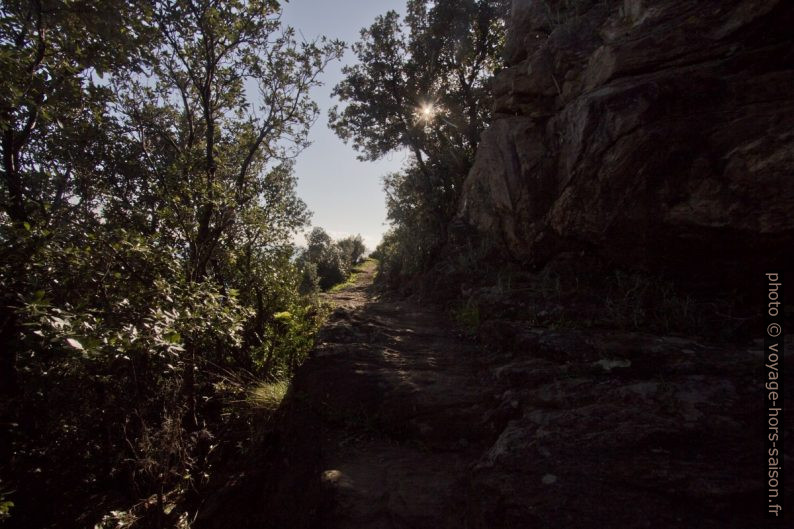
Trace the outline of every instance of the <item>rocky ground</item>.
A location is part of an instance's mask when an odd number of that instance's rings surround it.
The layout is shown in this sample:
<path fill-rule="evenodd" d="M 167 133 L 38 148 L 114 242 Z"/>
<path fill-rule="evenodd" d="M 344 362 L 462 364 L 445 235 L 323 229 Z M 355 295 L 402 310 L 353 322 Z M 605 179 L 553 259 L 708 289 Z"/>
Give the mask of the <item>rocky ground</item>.
<path fill-rule="evenodd" d="M 347 288 L 329 296 L 336 307 L 316 349 L 299 370 L 277 420 L 250 470 L 204 509 L 198 524 L 205 527 L 417 528 L 578 528 L 625 527 L 748 528 L 762 526 L 762 396 L 757 378 L 762 361 L 761 345 L 719 347 L 687 338 L 601 330 L 549 329 L 506 320 L 483 323 L 477 341 L 462 336 L 436 308 L 407 300 L 381 298 L 372 285 L 373 271 L 369 269 Z"/>

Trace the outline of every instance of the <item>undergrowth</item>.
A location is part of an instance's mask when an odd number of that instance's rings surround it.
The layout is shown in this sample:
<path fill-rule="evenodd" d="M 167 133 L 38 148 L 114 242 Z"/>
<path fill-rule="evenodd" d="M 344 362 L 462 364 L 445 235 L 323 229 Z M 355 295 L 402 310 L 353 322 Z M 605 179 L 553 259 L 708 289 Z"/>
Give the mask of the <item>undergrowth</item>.
<path fill-rule="evenodd" d="M 615 269 L 585 255 L 563 256 L 538 270 L 532 270 L 520 263 L 497 257 L 487 242 L 461 245 L 426 275 L 425 286 L 435 299 L 446 299 L 452 319 L 466 334 L 473 335 L 484 321 L 494 319 L 525 321 L 531 325 L 555 328 L 597 328 L 699 336 L 716 339 L 734 340 L 745 332 L 752 319 L 729 291 L 721 296 L 694 293 L 683 284 L 661 274 L 629 269 Z"/>

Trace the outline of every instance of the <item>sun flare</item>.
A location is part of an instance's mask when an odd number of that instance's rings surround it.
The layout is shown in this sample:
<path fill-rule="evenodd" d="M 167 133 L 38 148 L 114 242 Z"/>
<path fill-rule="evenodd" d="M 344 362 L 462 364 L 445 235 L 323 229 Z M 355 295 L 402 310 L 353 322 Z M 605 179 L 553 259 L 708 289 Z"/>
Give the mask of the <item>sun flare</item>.
<path fill-rule="evenodd" d="M 431 103 L 427 103 L 421 105 L 416 112 L 417 119 L 425 123 L 429 123 L 433 121 L 438 111 L 435 105 Z"/>

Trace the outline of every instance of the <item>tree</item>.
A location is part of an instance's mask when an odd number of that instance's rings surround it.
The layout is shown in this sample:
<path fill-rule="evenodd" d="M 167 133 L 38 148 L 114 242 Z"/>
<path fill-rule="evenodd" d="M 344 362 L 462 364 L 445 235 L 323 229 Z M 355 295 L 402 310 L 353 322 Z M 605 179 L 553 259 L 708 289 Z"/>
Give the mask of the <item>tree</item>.
<path fill-rule="evenodd" d="M 310 89 L 318 84 L 317 76 L 330 61 L 339 57 L 343 47 L 340 42 L 296 42 L 293 29 L 281 27 L 278 2 L 271 0 L 214 2 L 209 0 L 154 1 L 151 11 L 162 43 L 153 51 L 153 66 L 145 80 L 132 75 L 115 86 L 122 99 L 118 109 L 124 115 L 148 183 L 147 195 L 138 198 L 157 211 L 158 231 L 167 233 L 172 243 L 185 255 L 186 281 L 200 284 L 213 274 L 217 280 L 235 265 L 256 300 L 258 322 L 265 320 L 262 287 L 250 286 L 248 279 L 258 277 L 251 261 L 267 248 L 288 244 L 290 233 L 307 221 L 304 204 L 295 198 L 290 160 L 306 146 L 308 129 L 317 117 L 317 106 L 309 97 Z M 195 372 L 198 344 L 188 336 L 186 342 L 184 389 L 191 421 L 195 414 Z M 247 98 L 247 90 L 256 87 L 259 101 Z"/>
<path fill-rule="evenodd" d="M 28 265 L 37 252 L 49 244 L 58 230 L 69 223 L 96 196 L 95 175 L 105 169 L 97 160 L 74 155 L 80 151 L 104 151 L 107 147 L 101 126 L 109 93 L 105 88 L 94 83 L 94 78 L 104 73 L 136 69 L 141 61 L 140 45 L 149 35 L 144 7 L 137 1 L 11 1 L 0 6 L 0 124 L 2 159 L 0 175 L 0 238 L 2 242 L 0 278 L 3 294 L 0 298 L 0 345 L 4 350 L 0 355 L 0 393 L 7 396 L 15 393 L 16 383 L 19 325 L 19 292 L 30 292 Z"/>
<path fill-rule="evenodd" d="M 321 227 L 315 227 L 307 236 L 307 248 L 301 258 L 302 266 L 316 267 L 316 272 L 319 279 L 319 285 L 321 289 L 326 290 L 334 285 L 345 281 L 350 271 L 351 263 L 350 259 Z"/>
<path fill-rule="evenodd" d="M 352 46 L 360 63 L 343 68 L 345 79 L 334 88 L 334 95 L 347 104 L 341 112 L 337 106 L 331 109 L 329 123 L 340 137 L 352 143 L 365 159 L 376 159 L 395 149 L 408 147 L 421 167 L 427 158 L 463 157 L 460 162 L 472 157 L 482 131 L 490 117 L 490 99 L 489 80 L 499 67 L 506 3 L 481 0 L 430 2 L 426 0 L 410 0 L 407 5 L 408 13 L 403 26 L 394 10 L 378 17 L 373 25 L 361 32 L 362 40 Z"/>
<path fill-rule="evenodd" d="M 378 17 L 372 25 L 361 32 L 362 39 L 352 47 L 359 63 L 343 68 L 345 78 L 334 88 L 334 94 L 345 104 L 344 108 L 334 107 L 329 114 L 329 124 L 343 140 L 352 142 L 362 159 L 377 159 L 394 150 L 407 149 L 413 157 L 402 175 L 387 177 L 385 185 L 389 200 L 389 218 L 394 225 L 405 222 L 405 209 L 392 207 L 399 203 L 411 203 L 414 226 L 428 236 L 416 257 L 421 259 L 446 242 L 446 229 L 456 210 L 462 183 L 472 164 L 480 135 L 490 119 L 491 99 L 490 80 L 500 66 L 507 3 L 484 0 L 451 1 L 408 0 L 404 23 L 393 10 Z M 406 251 L 414 254 L 417 247 Z"/>
<path fill-rule="evenodd" d="M 320 279 L 318 273 L 316 264 L 308 261 L 303 261 L 301 264 L 301 281 L 299 287 L 299 292 L 304 295 L 316 295 L 320 289 Z"/>
<path fill-rule="evenodd" d="M 336 243 L 342 253 L 352 265 L 358 264 L 366 252 L 366 248 L 364 244 L 362 236 L 360 234 L 355 236 L 349 236 L 339 240 Z"/>
<path fill-rule="evenodd" d="M 307 144 L 307 133 L 317 114 L 316 104 L 309 99 L 309 90 L 318 84 L 317 75 L 343 51 L 341 42 L 296 42 L 292 28 L 282 28 L 278 15 L 279 3 L 271 0 L 221 2 L 197 1 L 154 2 L 154 15 L 163 43 L 155 52 L 156 61 L 148 80 L 130 78 L 120 89 L 126 97 L 122 109 L 138 142 L 141 157 L 159 188 L 155 190 L 169 199 L 161 205 L 172 209 L 171 227 L 178 235 L 188 257 L 190 280 L 199 281 L 205 279 L 221 240 L 235 225 L 245 221 L 244 213 L 259 208 L 256 199 L 270 192 L 268 185 L 278 179 L 273 174 L 289 174 L 290 162 Z M 301 205 L 294 201 L 280 210 L 272 206 L 267 214 L 281 216 L 266 235 L 272 240 L 282 238 L 301 223 Z M 258 101 L 246 96 L 254 87 L 258 93 Z"/>
<path fill-rule="evenodd" d="M 318 82 L 318 72 L 342 53 L 340 42 L 297 42 L 293 30 L 281 26 L 277 1 L 172 0 L 84 1 L 5 1 L 0 9 L 0 126 L 3 160 L 0 177 L 0 364 L 4 395 L 0 402 L 0 464 L 4 483 L 15 489 L 13 521 L 26 526 L 50 526 L 55 516 L 91 526 L 104 505 L 85 502 L 115 490 L 114 504 L 156 495 L 152 525 L 165 525 L 164 501 L 194 490 L 205 474 L 209 439 L 224 422 L 217 374 L 244 370 L 266 378 L 288 375 L 309 348 L 316 323 L 311 302 L 300 296 L 290 237 L 309 220 L 306 208 L 296 195 L 292 159 L 307 145 L 307 133 L 318 112 L 308 93 Z M 38 498 L 64 497 L 42 507 Z M 31 472 L 42 467 L 46 480 Z"/>

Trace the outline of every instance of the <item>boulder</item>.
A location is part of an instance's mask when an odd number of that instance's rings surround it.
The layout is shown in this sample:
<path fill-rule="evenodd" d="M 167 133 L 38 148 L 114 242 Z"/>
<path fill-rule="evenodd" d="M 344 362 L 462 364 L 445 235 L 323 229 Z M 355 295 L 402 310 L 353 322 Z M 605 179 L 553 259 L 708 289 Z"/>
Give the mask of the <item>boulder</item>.
<path fill-rule="evenodd" d="M 474 165 L 464 185 L 457 220 L 497 243 L 506 255 L 540 266 L 562 252 L 583 251 L 617 265 L 662 271 L 721 288 L 747 276 L 749 270 L 775 264 L 780 267 L 794 238 L 794 129 L 794 32 L 794 4 L 780 0 L 730 0 L 718 3 L 677 0 L 628 0 L 621 2 L 514 1 L 506 48 L 507 67 L 494 80 L 496 120 L 483 135 Z"/>

